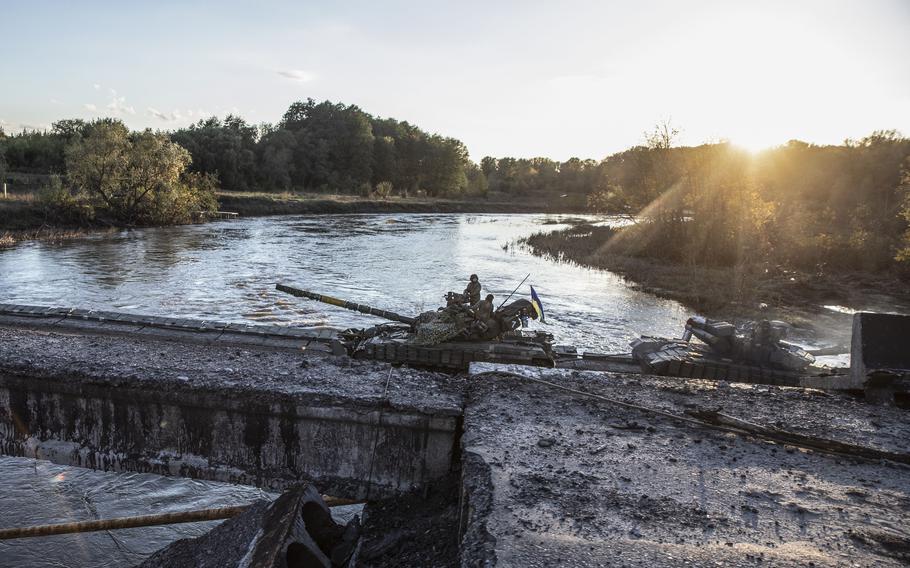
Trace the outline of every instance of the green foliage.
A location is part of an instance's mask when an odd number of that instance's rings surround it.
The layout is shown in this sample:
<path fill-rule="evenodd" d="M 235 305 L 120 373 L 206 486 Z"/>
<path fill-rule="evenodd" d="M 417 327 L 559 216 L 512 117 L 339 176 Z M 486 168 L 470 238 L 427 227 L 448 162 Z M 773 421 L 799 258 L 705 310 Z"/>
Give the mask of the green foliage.
<path fill-rule="evenodd" d="M 473 172 L 464 145 L 458 140 L 429 134 L 405 122 L 374 117 L 355 106 L 308 99 L 291 105 L 277 126 L 264 125 L 257 130 L 236 117 L 230 116 L 223 120 L 212 118 L 173 133 L 172 139 L 188 149 L 193 156 L 193 171 L 217 173 L 227 189 L 245 190 L 254 188 L 281 191 L 296 189 L 367 194 L 380 182 L 389 181 L 404 194 L 420 190 L 429 195 L 455 195 L 465 192 L 482 193 L 486 191 L 485 182 Z"/>
<path fill-rule="evenodd" d="M 189 222 L 199 213 L 216 209 L 214 191 L 217 184 L 213 174 L 185 174 L 192 159 L 187 151 L 164 135 L 147 131 L 132 133 L 119 121 L 103 120 L 88 125 L 83 136 L 75 136 L 65 150 L 67 174 L 72 190 L 66 191 L 56 186 L 50 188 L 45 201 L 64 211 L 72 211 L 76 206 L 83 216 L 120 225 L 155 224 L 168 224 Z"/>
<path fill-rule="evenodd" d="M 380 199 L 386 199 L 392 195 L 393 187 L 392 182 L 384 181 L 377 184 L 374 189 L 373 194 L 376 197 Z"/>
<path fill-rule="evenodd" d="M 171 135 L 171 140 L 188 150 L 192 157 L 192 171 L 216 174 L 226 189 L 248 191 L 257 187 L 257 143 L 259 139 L 259 133 L 256 127 L 249 125 L 241 118 L 229 114 L 223 121 L 215 117 L 202 120 L 187 128 L 178 130 Z"/>
<path fill-rule="evenodd" d="M 544 158 L 533 158 L 529 159 L 508 157 L 502 158 L 485 157 L 481 161 L 480 169 L 485 174 L 489 191 L 545 201 L 556 199 L 567 198 L 578 204 L 584 204 L 587 194 L 600 184 L 604 174 L 602 164 L 595 161 L 572 158 L 564 162 L 559 162 Z"/>
<path fill-rule="evenodd" d="M 596 212 L 623 210 L 638 212 L 641 222 L 618 235 L 611 247 L 629 254 L 650 256 L 699 265 L 761 264 L 820 271 L 839 270 L 886 270 L 897 259 L 905 262 L 910 253 L 908 227 L 906 190 L 900 191 L 901 164 L 910 153 L 910 141 L 889 130 L 838 146 L 816 146 L 794 141 L 754 156 L 723 143 L 689 148 L 637 147 L 609 157 L 602 163 L 607 184 L 589 197 L 589 207 Z"/>

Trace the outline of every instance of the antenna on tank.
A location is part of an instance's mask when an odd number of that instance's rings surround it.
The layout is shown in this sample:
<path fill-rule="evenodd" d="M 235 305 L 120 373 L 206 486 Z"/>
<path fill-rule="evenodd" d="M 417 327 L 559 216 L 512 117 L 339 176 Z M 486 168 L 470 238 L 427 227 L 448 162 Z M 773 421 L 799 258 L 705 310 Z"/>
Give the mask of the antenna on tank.
<path fill-rule="evenodd" d="M 528 274 L 519 284 L 506 298 L 497 308 L 497 310 L 503 306 L 508 299 L 512 297 L 512 296 L 529 277 L 531 273 L 528 273 Z"/>

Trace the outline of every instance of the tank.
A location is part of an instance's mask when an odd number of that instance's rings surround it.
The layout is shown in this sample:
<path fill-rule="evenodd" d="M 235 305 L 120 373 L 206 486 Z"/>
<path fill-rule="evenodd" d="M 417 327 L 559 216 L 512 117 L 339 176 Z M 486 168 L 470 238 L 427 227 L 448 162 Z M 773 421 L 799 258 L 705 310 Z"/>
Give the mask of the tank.
<path fill-rule="evenodd" d="M 682 339 L 666 339 L 645 336 L 632 342 L 632 355 L 645 373 L 706 379 L 787 384 L 798 383 L 798 379 L 815 360 L 806 350 L 784 341 L 789 326 L 783 322 L 763 320 L 747 323 L 739 328 L 728 322 L 693 316 L 687 321 Z M 693 342 L 693 337 L 700 341 Z"/>
<path fill-rule="evenodd" d="M 554 363 L 553 336 L 548 333 L 523 329 L 528 319 L 537 317 L 528 300 L 516 300 L 494 311 L 492 317 L 484 321 L 476 317 L 473 310 L 462 302 L 451 292 L 445 296 L 446 306 L 414 316 L 408 316 L 362 304 L 356 303 L 278 283 L 275 288 L 282 292 L 381 318 L 393 323 L 384 323 L 366 328 L 350 328 L 339 333 L 338 339 L 345 352 L 351 357 L 437 368 L 466 369 L 471 362 L 492 362 L 552 367 Z"/>

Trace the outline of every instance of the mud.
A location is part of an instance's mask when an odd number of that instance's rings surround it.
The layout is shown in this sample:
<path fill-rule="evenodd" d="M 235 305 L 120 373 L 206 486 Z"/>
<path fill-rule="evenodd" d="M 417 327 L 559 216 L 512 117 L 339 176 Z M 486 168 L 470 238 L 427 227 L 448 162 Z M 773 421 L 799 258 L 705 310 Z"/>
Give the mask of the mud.
<path fill-rule="evenodd" d="M 507 374 L 475 374 L 465 416 L 464 453 L 477 455 L 489 468 L 488 475 L 480 466 L 466 483 L 479 487 L 467 495 L 482 511 L 469 521 L 465 534 L 475 541 L 486 533 L 493 547 L 462 547 L 464 565 L 494 563 L 498 566 L 663 566 L 696 565 L 751 566 L 895 566 L 905 562 L 910 536 L 910 469 L 889 463 L 873 463 L 815 453 L 679 423 L 523 380 Z M 910 450 L 910 429 L 901 410 L 871 406 L 844 396 L 787 388 L 717 385 L 705 382 L 626 377 L 597 373 L 520 370 L 571 387 L 678 414 L 695 407 L 718 407 L 741 418 L 804 433 L 904 452 Z M 492 504 L 484 509 L 484 491 L 492 495 Z"/>
<path fill-rule="evenodd" d="M 364 536 L 358 566 L 362 568 L 422 567 L 446 568 L 458 566 L 459 551 L 458 526 L 458 506 L 459 480 L 456 475 L 432 485 L 427 492 L 414 493 L 393 499 L 388 499 L 369 503 L 364 510 Z"/>

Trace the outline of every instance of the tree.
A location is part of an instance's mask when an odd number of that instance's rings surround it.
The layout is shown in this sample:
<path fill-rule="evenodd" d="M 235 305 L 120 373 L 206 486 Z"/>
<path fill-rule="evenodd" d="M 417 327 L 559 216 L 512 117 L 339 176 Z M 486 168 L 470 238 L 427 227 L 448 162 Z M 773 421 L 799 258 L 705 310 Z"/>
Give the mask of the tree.
<path fill-rule="evenodd" d="M 88 125 L 83 119 L 64 119 L 54 122 L 52 125 L 52 130 L 53 134 L 60 136 L 69 141 L 75 137 L 84 135 L 88 129 Z"/>
<path fill-rule="evenodd" d="M 680 131 L 672 125 L 670 119 L 666 119 L 657 123 L 652 131 L 644 133 L 647 148 L 658 150 L 665 150 L 671 148 L 679 135 Z"/>
<path fill-rule="evenodd" d="M 229 114 L 224 120 L 213 117 L 201 120 L 187 128 L 176 131 L 171 135 L 171 139 L 187 149 L 193 157 L 192 171 L 215 173 L 227 188 L 235 190 L 248 190 L 256 186 L 257 178 L 256 147 L 260 131 L 254 126 L 248 124 L 241 118 Z"/>
<path fill-rule="evenodd" d="M 264 133 L 257 148 L 259 165 L 258 180 L 269 189 L 287 190 L 291 188 L 292 178 L 295 174 L 293 160 L 296 147 L 296 139 L 292 133 L 284 129 L 276 129 Z"/>
<path fill-rule="evenodd" d="M 189 152 L 163 134 L 147 131 L 131 134 L 121 121 L 97 121 L 91 124 L 87 136 L 75 138 L 66 149 L 67 175 L 79 198 L 101 215 L 121 224 L 163 224 L 189 221 L 196 212 L 215 209 L 214 190 L 216 182 L 212 175 L 185 176 L 185 171 L 192 161 Z"/>
<path fill-rule="evenodd" d="M 279 127 L 293 133 L 296 139 L 293 162 L 294 168 L 293 180 L 296 185 L 312 189 L 327 188 L 354 191 L 370 183 L 373 174 L 372 165 L 374 146 L 371 117 L 353 105 L 334 104 L 328 101 L 317 103 L 311 98 L 304 102 L 293 103 L 282 119 Z"/>

